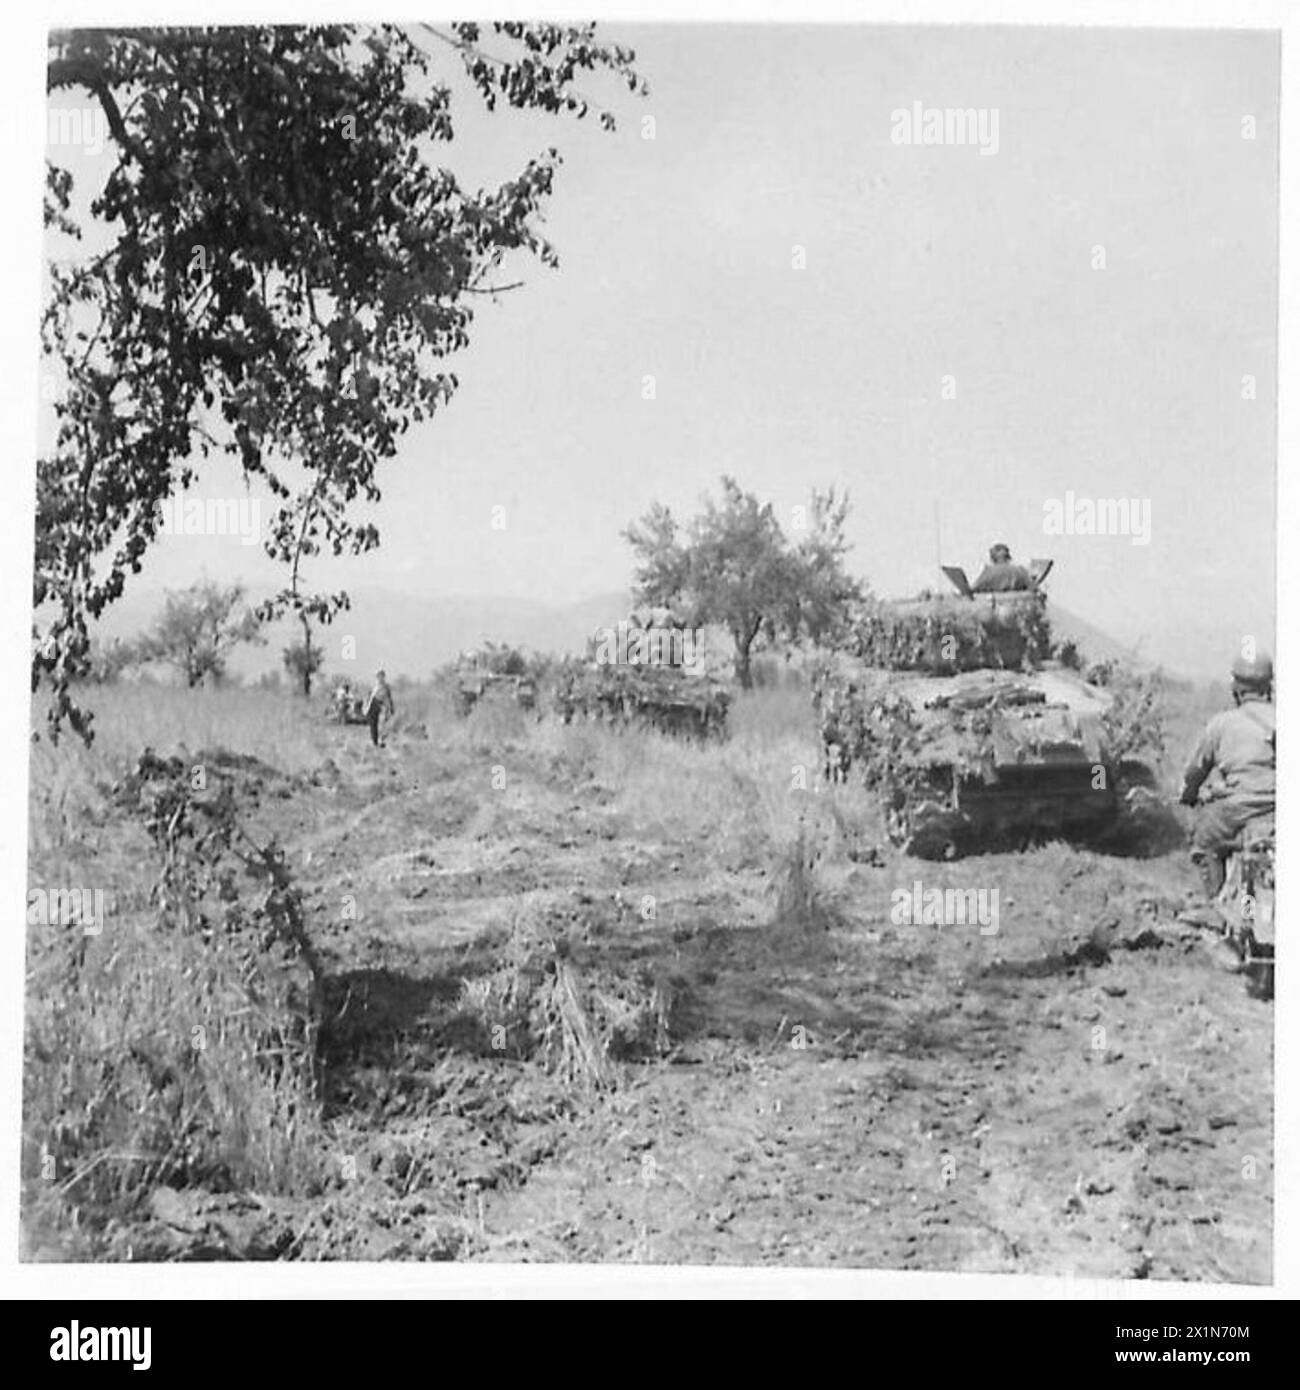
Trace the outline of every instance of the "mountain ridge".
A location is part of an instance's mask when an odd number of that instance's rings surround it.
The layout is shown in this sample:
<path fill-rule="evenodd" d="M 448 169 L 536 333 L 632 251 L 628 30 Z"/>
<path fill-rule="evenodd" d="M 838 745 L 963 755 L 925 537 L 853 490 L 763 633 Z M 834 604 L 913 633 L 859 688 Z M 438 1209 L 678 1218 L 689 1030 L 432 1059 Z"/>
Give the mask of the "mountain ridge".
<path fill-rule="evenodd" d="M 353 604 L 321 632 L 326 674 L 367 674 L 381 667 L 391 675 L 422 679 L 463 652 L 489 641 L 560 654 L 581 654 L 595 631 L 625 618 L 634 604 L 628 591 L 606 591 L 569 604 L 556 605 L 524 597 L 496 595 L 423 595 L 373 584 L 348 590 Z M 1049 602 L 1048 613 L 1056 638 L 1074 640 L 1087 661 L 1115 660 L 1151 670 L 1155 664 L 1079 615 Z M 96 632 L 101 640 L 134 637 L 147 628 L 163 605 L 165 589 L 151 586 L 129 593 L 108 609 Z M 281 650 L 299 635 L 296 623 L 282 619 L 264 629 L 265 645 L 239 647 L 230 658 L 231 673 L 248 681 L 282 668 Z M 272 591 L 250 588 L 246 597 L 254 604 L 269 596 Z"/>

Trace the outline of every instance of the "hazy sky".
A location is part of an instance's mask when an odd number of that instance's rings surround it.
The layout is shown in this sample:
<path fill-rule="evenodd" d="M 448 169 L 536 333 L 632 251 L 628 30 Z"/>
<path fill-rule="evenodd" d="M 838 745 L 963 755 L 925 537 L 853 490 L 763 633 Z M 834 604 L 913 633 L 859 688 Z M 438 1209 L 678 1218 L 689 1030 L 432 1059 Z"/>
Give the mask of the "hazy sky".
<path fill-rule="evenodd" d="M 516 595 L 562 603 L 627 584 L 632 566 L 620 529 L 658 498 L 687 513 L 726 470 L 789 516 L 813 484 L 850 488 L 854 567 L 885 595 L 935 584 L 936 505 L 944 560 L 976 571 L 990 542 L 1005 539 L 1018 557 L 1055 556 L 1049 592 L 1084 617 L 1185 671 L 1220 671 L 1246 632 L 1271 642 L 1274 606 L 1278 44 L 1252 34 L 1045 29 L 605 26 L 606 36 L 634 45 L 651 97 L 612 93 L 620 130 L 458 106 L 458 140 L 441 156 L 471 183 L 505 178 L 550 142 L 565 154 L 546 225 L 562 267 L 527 266 L 527 287 L 482 305 L 452 407 L 407 441 L 384 475 L 380 553 L 307 573 L 319 586 L 381 584 L 416 592 Z M 1044 505 L 1070 491 L 1078 498 L 1139 498 L 1151 508 L 1149 545 L 1121 536 L 1045 536 Z M 275 582 L 261 552 L 219 538 L 167 542 L 145 572 L 148 583 L 184 584 L 197 572 Z M 893 144 L 891 113 L 914 104 L 996 111 L 998 148 Z M 211 491 L 230 494 L 233 473 L 220 471 Z M 506 529 L 492 530 L 493 507 L 505 507 Z"/>

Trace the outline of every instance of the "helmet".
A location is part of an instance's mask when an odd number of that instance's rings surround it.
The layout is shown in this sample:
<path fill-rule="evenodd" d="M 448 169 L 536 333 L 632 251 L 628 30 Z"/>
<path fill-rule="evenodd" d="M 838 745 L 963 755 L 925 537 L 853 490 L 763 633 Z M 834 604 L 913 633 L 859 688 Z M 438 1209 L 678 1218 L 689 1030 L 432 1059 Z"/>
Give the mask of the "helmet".
<path fill-rule="evenodd" d="M 1232 677 L 1235 684 L 1252 689 L 1266 688 L 1272 685 L 1274 676 L 1271 658 L 1265 654 L 1261 653 L 1250 659 L 1239 657 L 1232 665 Z"/>

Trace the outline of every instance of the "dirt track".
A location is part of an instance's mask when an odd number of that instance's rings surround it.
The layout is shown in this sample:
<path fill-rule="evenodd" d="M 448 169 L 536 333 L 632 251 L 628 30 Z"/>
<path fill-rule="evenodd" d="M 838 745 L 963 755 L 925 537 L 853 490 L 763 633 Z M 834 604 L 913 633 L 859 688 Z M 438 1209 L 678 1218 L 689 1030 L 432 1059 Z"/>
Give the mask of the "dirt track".
<path fill-rule="evenodd" d="M 376 752 L 354 730 L 322 729 L 324 770 L 263 801 L 258 818 L 288 845 L 333 976 L 332 997 L 342 1016 L 328 1034 L 328 1121 L 346 1179 L 313 1203 L 263 1205 L 284 1228 L 273 1249 L 304 1257 L 770 1263 L 1253 1282 L 1270 1280 L 1272 1014 L 1173 920 L 1191 880 L 1181 857 L 1122 861 L 1058 845 L 942 866 L 885 858 L 882 868 L 830 851 L 817 866 L 818 906 L 801 922 L 777 914 L 782 867 L 744 840 L 708 845 L 577 760 L 522 739 L 495 750 L 402 736 Z M 526 910 L 572 945 L 577 965 L 658 980 L 674 998 L 672 1044 L 662 1059 L 622 1064 L 613 1090 L 588 1094 L 526 1061 L 485 1049 L 458 1005 L 464 984 L 491 968 L 508 924 Z M 996 885 L 1002 898 L 1000 929 L 893 925 L 889 893 L 918 879 L 930 886 Z M 493 767 L 507 770 L 504 789 L 486 794 Z M 636 908 L 649 894 L 657 906 L 650 922 Z"/>

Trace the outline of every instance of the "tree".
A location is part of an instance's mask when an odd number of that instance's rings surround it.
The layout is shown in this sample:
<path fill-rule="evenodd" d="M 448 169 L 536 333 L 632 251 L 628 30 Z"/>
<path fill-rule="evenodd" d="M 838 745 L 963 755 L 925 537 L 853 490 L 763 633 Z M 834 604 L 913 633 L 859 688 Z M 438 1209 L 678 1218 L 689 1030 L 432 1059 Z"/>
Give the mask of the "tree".
<path fill-rule="evenodd" d="M 125 672 L 141 664 L 146 659 L 138 642 L 116 637 L 106 643 L 92 638 L 88 654 L 87 679 L 96 684 L 115 684 Z"/>
<path fill-rule="evenodd" d="M 219 681 L 225 674 L 229 652 L 243 642 L 263 643 L 258 617 L 245 603 L 242 585 L 223 586 L 204 579 L 181 591 L 167 591 L 163 611 L 141 644 L 145 659 L 163 661 L 175 667 L 192 689 L 206 677 Z"/>
<path fill-rule="evenodd" d="M 324 649 L 313 643 L 309 628 L 303 640 L 290 643 L 283 651 L 283 663 L 286 671 L 305 697 L 310 697 L 314 677 L 319 673 L 324 661 Z"/>
<path fill-rule="evenodd" d="M 841 610 L 861 595 L 861 586 L 844 571 L 843 558 L 848 546 L 843 533 L 849 505 L 847 497 L 837 499 L 834 490 L 812 496 L 810 535 L 791 547 L 770 505 L 743 491 L 733 477 L 723 476 L 721 502 L 706 498 L 704 511 L 683 530 L 667 508 L 657 503 L 624 533 L 639 560 L 634 583 L 638 602 L 671 607 L 689 624 L 716 623 L 726 626 L 734 642 L 736 675 L 743 689 L 752 686 L 751 657 L 761 634 L 769 640 L 807 636 L 817 641 L 830 631 Z"/>
<path fill-rule="evenodd" d="M 848 493 L 838 496 L 833 486 L 824 493 L 813 490 L 802 528 L 805 532 L 798 541 L 793 558 L 796 581 L 779 625 L 786 634 L 801 637 L 817 645 L 835 646 L 842 640 L 856 611 L 867 597 L 864 584 L 845 569 L 845 558 L 851 546 L 844 533 L 850 509 Z"/>
<path fill-rule="evenodd" d="M 266 550 L 292 567 L 291 583 L 260 612 L 265 619 L 318 601 L 321 621 L 336 611 L 335 598 L 301 595 L 297 563 L 304 555 L 362 553 L 379 544 L 378 530 L 353 519 L 357 499 L 380 500 L 376 466 L 394 454 L 401 434 L 445 405 L 458 385 L 446 359 L 468 344 L 475 296 L 495 296 L 521 282 L 502 283 L 497 273 L 513 251 L 558 263 L 537 225 L 560 160 L 552 147 L 495 189 L 466 192 L 436 152 L 453 137 L 450 90 L 434 58 L 458 63 L 486 105 L 584 116 L 591 104 L 576 82 L 601 73 L 643 93 L 631 50 L 596 42 L 594 25 L 496 23 L 486 48 L 477 24 L 55 31 L 50 38 L 47 88 L 84 90 L 100 105 L 111 136 L 110 170 L 90 202 L 91 217 L 110 236 L 107 250 L 72 258 L 53 253 L 41 342 L 57 392 L 55 448 L 39 462 L 33 604 L 43 625 L 33 649 L 32 684 L 51 683 L 50 735 L 66 721 L 89 739 L 90 719 L 67 693 L 86 665 L 89 621 L 119 597 L 160 528 L 160 503 L 195 480 L 211 453 L 229 453 L 277 502 Z M 45 222 L 54 240 L 80 238 L 69 168 L 47 165 Z"/>

